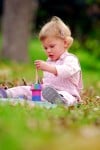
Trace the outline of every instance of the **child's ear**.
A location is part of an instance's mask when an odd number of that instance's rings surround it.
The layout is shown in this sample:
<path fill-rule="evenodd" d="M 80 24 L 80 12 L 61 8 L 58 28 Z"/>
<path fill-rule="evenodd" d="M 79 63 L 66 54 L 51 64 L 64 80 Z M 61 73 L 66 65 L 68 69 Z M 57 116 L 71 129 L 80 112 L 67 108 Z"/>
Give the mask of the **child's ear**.
<path fill-rule="evenodd" d="M 68 43 L 67 39 L 64 39 L 64 47 L 67 48 Z"/>
<path fill-rule="evenodd" d="M 65 41 L 65 45 L 67 49 L 71 46 L 73 42 L 73 38 L 71 37 L 67 37 Z"/>
<path fill-rule="evenodd" d="M 65 39 L 64 42 L 64 47 L 68 49 L 70 44 L 70 40 L 69 39 Z"/>

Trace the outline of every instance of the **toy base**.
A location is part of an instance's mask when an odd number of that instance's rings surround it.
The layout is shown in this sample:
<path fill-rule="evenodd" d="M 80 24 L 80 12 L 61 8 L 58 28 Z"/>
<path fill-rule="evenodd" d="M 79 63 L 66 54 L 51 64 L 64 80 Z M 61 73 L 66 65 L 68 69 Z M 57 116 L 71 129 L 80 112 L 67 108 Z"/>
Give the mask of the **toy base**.
<path fill-rule="evenodd" d="M 41 101 L 41 96 L 32 96 L 32 101 Z"/>

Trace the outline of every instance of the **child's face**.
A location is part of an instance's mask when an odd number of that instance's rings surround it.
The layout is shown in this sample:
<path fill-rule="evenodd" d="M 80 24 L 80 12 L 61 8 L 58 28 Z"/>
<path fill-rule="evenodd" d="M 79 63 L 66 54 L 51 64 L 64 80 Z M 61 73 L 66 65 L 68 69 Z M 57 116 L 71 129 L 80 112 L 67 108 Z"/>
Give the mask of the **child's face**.
<path fill-rule="evenodd" d="M 65 52 L 66 48 L 66 41 L 62 39 L 54 37 L 49 37 L 45 38 L 43 41 L 42 39 L 42 44 L 48 57 L 52 60 L 54 61 L 59 59 L 61 55 Z"/>

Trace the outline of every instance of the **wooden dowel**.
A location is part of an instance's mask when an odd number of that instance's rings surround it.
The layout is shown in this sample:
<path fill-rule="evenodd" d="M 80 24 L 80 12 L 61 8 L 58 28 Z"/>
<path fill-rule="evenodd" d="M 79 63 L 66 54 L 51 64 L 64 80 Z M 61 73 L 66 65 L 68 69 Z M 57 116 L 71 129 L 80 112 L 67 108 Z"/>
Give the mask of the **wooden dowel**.
<path fill-rule="evenodd" d="M 36 67 L 35 76 L 35 83 L 38 84 L 39 77 L 38 76 L 38 71 Z"/>

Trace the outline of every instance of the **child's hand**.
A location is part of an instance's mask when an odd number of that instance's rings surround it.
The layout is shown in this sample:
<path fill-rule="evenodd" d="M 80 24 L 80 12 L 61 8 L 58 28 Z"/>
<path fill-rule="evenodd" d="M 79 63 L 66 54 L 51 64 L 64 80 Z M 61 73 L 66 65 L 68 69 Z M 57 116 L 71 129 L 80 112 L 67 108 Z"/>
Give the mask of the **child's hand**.
<path fill-rule="evenodd" d="M 57 75 L 57 71 L 55 67 L 56 66 L 53 66 L 49 64 L 44 61 L 40 60 L 37 60 L 33 63 L 37 66 L 35 67 L 40 70 L 49 72 L 55 74 L 53 75 Z"/>
<path fill-rule="evenodd" d="M 47 71 L 48 68 L 48 64 L 44 61 L 40 60 L 36 60 L 34 63 L 37 69 L 44 71 Z"/>

